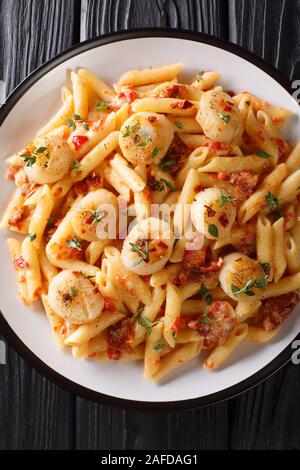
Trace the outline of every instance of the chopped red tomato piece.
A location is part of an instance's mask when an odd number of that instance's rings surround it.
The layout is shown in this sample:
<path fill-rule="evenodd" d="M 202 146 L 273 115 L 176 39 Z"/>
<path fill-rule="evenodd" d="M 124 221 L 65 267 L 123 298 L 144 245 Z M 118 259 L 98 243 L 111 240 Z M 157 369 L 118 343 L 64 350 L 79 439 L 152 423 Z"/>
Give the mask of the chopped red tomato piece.
<path fill-rule="evenodd" d="M 15 268 L 19 268 L 28 269 L 30 266 L 28 262 L 27 263 L 21 255 L 13 260 L 13 264 Z"/>
<path fill-rule="evenodd" d="M 88 136 L 76 135 L 72 137 L 72 141 L 76 150 L 78 150 L 84 143 L 88 141 Z"/>

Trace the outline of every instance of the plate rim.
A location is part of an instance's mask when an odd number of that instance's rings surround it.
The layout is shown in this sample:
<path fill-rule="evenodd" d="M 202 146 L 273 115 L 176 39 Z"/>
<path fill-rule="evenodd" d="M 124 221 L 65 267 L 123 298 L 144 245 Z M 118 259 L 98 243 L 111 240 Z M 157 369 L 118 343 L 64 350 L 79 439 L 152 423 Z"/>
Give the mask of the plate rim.
<path fill-rule="evenodd" d="M 11 327 L 0 310 L 0 332 L 6 340 L 21 357 L 32 367 L 48 379 L 70 393 L 74 394 L 86 399 L 125 409 L 133 409 L 141 411 L 175 411 L 199 408 L 219 403 L 225 401 L 249 390 L 269 378 L 290 361 L 293 354 L 291 343 L 278 355 L 260 370 L 238 383 L 219 391 L 202 397 L 173 401 L 156 402 L 119 398 L 96 391 L 72 381 L 59 373 L 42 360 L 27 347 Z M 56 55 L 28 75 L 10 94 L 0 108 L 0 126 L 24 93 L 30 89 L 41 77 L 59 65 L 71 58 L 83 52 L 111 43 L 134 39 L 160 37 L 164 38 L 189 40 L 206 44 L 225 50 L 244 59 L 258 67 L 270 76 L 286 90 L 291 96 L 292 92 L 291 82 L 278 70 L 274 66 L 242 47 L 224 39 L 218 38 L 208 34 L 180 29 L 160 28 L 140 28 L 106 34 L 77 44 Z M 293 340 L 300 339 L 300 332 Z"/>

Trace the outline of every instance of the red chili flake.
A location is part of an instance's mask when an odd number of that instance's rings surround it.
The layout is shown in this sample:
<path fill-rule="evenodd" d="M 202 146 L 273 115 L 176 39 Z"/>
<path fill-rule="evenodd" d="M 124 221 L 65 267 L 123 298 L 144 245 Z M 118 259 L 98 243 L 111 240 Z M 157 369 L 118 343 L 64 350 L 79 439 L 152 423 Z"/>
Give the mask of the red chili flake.
<path fill-rule="evenodd" d="M 13 264 L 15 268 L 19 268 L 28 269 L 30 266 L 28 262 L 27 263 L 21 255 L 13 260 Z"/>
<path fill-rule="evenodd" d="M 148 119 L 149 122 L 152 123 L 156 121 L 158 119 L 154 116 L 149 116 Z"/>
<path fill-rule="evenodd" d="M 214 216 L 216 213 L 217 212 L 210 207 L 211 206 L 204 205 L 204 206 L 207 210 L 207 216 L 210 217 L 214 217 Z"/>
<path fill-rule="evenodd" d="M 88 141 L 88 136 L 76 135 L 72 137 L 72 141 L 76 150 L 78 150 L 84 143 Z"/>
<path fill-rule="evenodd" d="M 116 301 L 112 298 L 107 296 L 103 296 L 104 304 L 104 310 L 111 312 L 115 312 L 116 308 Z"/>
<path fill-rule="evenodd" d="M 101 182 L 101 178 L 100 177 L 97 173 L 93 172 L 91 172 L 89 176 L 86 179 L 87 184 L 90 186 L 95 187 L 99 186 Z"/>
<path fill-rule="evenodd" d="M 228 180 L 229 177 L 227 173 L 225 172 L 218 172 L 217 174 L 217 178 L 222 181 L 224 181 Z"/>
<path fill-rule="evenodd" d="M 181 330 L 184 325 L 183 324 L 182 318 L 180 317 L 178 317 L 173 324 L 171 328 L 173 331 L 177 332 Z"/>
<path fill-rule="evenodd" d="M 274 139 L 274 141 L 277 147 L 278 147 L 279 155 L 279 162 L 284 162 L 286 158 L 286 150 L 284 140 L 280 139 Z"/>
<path fill-rule="evenodd" d="M 122 354 L 121 351 L 113 347 L 108 347 L 107 350 L 107 354 L 109 359 L 112 360 L 119 360 Z"/>
<path fill-rule="evenodd" d="M 65 335 L 67 332 L 67 327 L 65 323 L 64 323 L 60 330 L 61 335 Z"/>
<path fill-rule="evenodd" d="M 210 151 L 220 151 L 222 148 L 222 143 L 220 142 L 207 142 L 207 143 L 203 145 L 207 147 L 208 147 Z"/>
<path fill-rule="evenodd" d="M 89 354 L 88 357 L 89 358 L 96 358 L 97 356 L 97 352 L 93 352 Z"/>
<path fill-rule="evenodd" d="M 19 169 L 17 167 L 11 166 L 7 169 L 5 176 L 6 179 L 9 180 L 13 181 L 15 180 L 15 176 Z"/>
<path fill-rule="evenodd" d="M 182 100 L 171 104 L 171 106 L 174 110 L 175 108 L 179 109 L 187 109 L 192 107 L 193 105 L 194 104 L 187 100 Z"/>
<path fill-rule="evenodd" d="M 200 185 L 196 185 L 194 189 L 195 193 L 199 193 L 203 189 L 201 185 L 199 184 Z"/>
<path fill-rule="evenodd" d="M 218 218 L 220 219 L 218 219 L 221 224 L 224 228 L 226 228 L 229 222 L 227 218 L 225 213 L 224 213 Z"/>
<path fill-rule="evenodd" d="M 235 92 L 231 90 L 229 90 L 225 92 L 227 93 L 227 94 L 232 97 L 235 96 Z"/>

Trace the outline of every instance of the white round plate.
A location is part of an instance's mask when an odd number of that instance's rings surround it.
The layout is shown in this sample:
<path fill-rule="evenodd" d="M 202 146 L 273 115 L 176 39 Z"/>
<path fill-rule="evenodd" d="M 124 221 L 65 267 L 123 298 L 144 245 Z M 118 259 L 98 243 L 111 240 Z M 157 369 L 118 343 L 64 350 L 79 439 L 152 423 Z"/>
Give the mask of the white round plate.
<path fill-rule="evenodd" d="M 14 91 L 0 111 L 0 143 L 1 182 L 0 209 L 4 209 L 11 196 L 13 185 L 4 180 L 5 168 L 4 159 L 24 146 L 60 105 L 60 87 L 69 79 L 69 70 L 81 67 L 90 69 L 109 83 L 115 82 L 128 69 L 145 67 L 177 62 L 182 62 L 184 67 L 183 80 L 189 80 L 200 70 L 219 70 L 222 74 L 221 85 L 237 93 L 245 90 L 293 111 L 296 115 L 289 120 L 286 135 L 294 145 L 300 139 L 299 106 L 289 93 L 289 83 L 273 68 L 250 53 L 236 46 L 205 35 L 169 30 L 140 30 L 110 35 L 84 43 L 71 49 L 48 62 L 31 75 Z M 0 317 L 0 330 L 12 345 L 35 367 L 51 379 L 69 390 L 88 398 L 99 399 L 108 403 L 128 407 L 133 406 L 145 409 L 175 409 L 195 407 L 213 403 L 233 396 L 255 385 L 273 373 L 292 356 L 291 342 L 300 331 L 300 315 L 294 314 L 283 325 L 277 337 L 265 346 L 243 343 L 222 369 L 212 372 L 204 371 L 198 358 L 180 369 L 165 384 L 157 385 L 143 380 L 143 364 L 109 362 L 105 363 L 75 360 L 70 353 L 58 350 L 53 340 L 48 323 L 41 306 L 31 309 L 24 307 L 17 298 L 15 274 L 5 241 L 7 234 L 1 232 L 0 239 L 1 260 L 0 305 L 2 313 Z"/>

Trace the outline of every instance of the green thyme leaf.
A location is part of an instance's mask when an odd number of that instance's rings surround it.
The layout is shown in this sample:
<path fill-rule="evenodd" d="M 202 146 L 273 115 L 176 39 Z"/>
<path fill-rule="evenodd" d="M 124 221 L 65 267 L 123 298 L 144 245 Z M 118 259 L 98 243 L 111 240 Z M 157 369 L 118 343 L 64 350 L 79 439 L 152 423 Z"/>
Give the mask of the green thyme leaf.
<path fill-rule="evenodd" d="M 217 238 L 219 234 L 217 226 L 214 224 L 209 224 L 208 227 L 208 231 L 213 237 Z"/>

